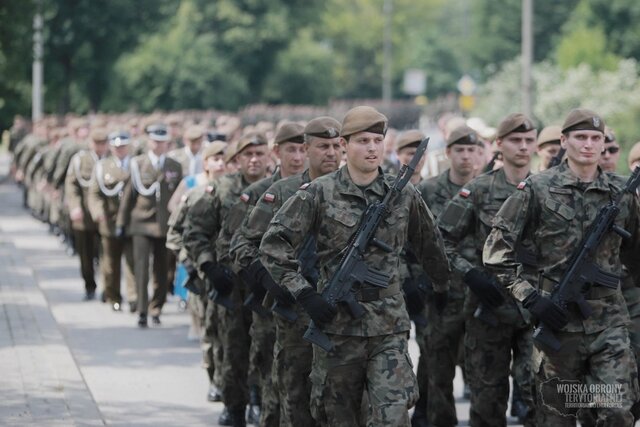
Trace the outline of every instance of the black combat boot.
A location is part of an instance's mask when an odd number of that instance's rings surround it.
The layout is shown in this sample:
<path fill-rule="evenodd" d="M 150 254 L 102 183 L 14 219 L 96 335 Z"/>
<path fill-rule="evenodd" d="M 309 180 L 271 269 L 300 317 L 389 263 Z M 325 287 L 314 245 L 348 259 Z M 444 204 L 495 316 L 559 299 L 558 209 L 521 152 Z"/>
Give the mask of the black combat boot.
<path fill-rule="evenodd" d="M 245 414 L 245 410 L 243 409 L 235 409 L 230 411 L 232 423 L 231 425 L 234 427 L 246 427 Z"/>
<path fill-rule="evenodd" d="M 514 380 L 513 384 L 513 388 L 510 414 L 518 419 L 520 423 L 524 423 L 531 411 L 531 410 L 522 397 L 520 388 Z"/>
<path fill-rule="evenodd" d="M 427 408 L 427 401 L 421 395 L 417 402 L 416 401 L 414 412 L 411 418 L 411 427 L 428 427 Z"/>
<path fill-rule="evenodd" d="M 259 425 L 260 421 L 261 409 L 261 398 L 259 390 L 257 385 L 250 385 L 249 404 L 247 408 L 247 423 Z"/>
<path fill-rule="evenodd" d="M 218 419 L 218 425 L 223 426 L 232 426 L 233 422 L 231 414 L 229 410 L 226 405 L 225 405 Z"/>

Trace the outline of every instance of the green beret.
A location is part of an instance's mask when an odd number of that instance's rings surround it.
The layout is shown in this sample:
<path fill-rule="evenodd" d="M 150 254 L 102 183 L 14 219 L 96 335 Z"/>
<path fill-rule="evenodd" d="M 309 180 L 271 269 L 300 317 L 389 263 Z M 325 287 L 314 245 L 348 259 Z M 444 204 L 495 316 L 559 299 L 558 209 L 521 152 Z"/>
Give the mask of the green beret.
<path fill-rule="evenodd" d="M 373 108 L 368 106 L 358 106 L 348 111 L 343 119 L 340 137 L 346 137 L 356 133 L 365 131 L 384 135 L 386 134 L 388 122 L 387 117 Z"/>
<path fill-rule="evenodd" d="M 498 127 L 496 138 L 502 138 L 506 136 L 511 133 L 518 132 L 518 133 L 527 132 L 535 129 L 532 121 L 528 117 L 521 113 L 511 113 L 501 121 Z"/>
<path fill-rule="evenodd" d="M 304 129 L 304 134 L 310 136 L 327 139 L 331 139 L 340 136 L 341 125 L 336 119 L 326 116 L 322 116 L 313 119 L 307 123 Z"/>
<path fill-rule="evenodd" d="M 480 140 L 476 131 L 464 124 L 453 129 L 449 135 L 446 141 L 446 146 L 449 147 L 455 144 L 466 145 L 477 145 Z"/>
<path fill-rule="evenodd" d="M 301 124 L 293 122 L 286 122 L 280 125 L 275 135 L 274 141 L 274 145 L 285 143 L 285 142 L 302 143 L 304 142 L 304 128 Z"/>
<path fill-rule="evenodd" d="M 540 147 L 545 144 L 550 143 L 555 143 L 560 144 L 560 139 L 562 132 L 562 127 L 555 125 L 551 125 L 553 126 L 548 126 L 542 129 L 538 136 L 537 141 L 537 147 Z"/>
<path fill-rule="evenodd" d="M 400 135 L 397 141 L 396 146 L 396 151 L 400 151 L 403 148 L 408 147 L 413 145 L 417 146 L 424 139 L 424 135 L 421 131 L 417 130 L 407 130 Z"/>
<path fill-rule="evenodd" d="M 220 154 L 224 154 L 227 144 L 222 141 L 214 141 L 206 146 L 202 153 L 202 157 L 205 161 L 208 157 Z"/>
<path fill-rule="evenodd" d="M 101 127 L 97 127 L 92 130 L 90 135 L 91 139 L 95 142 L 106 142 L 108 139 L 108 134 L 105 128 Z"/>
<path fill-rule="evenodd" d="M 204 130 L 201 126 L 193 125 L 195 126 L 190 126 L 185 133 L 185 138 L 190 141 L 192 141 L 200 139 L 204 136 Z"/>
<path fill-rule="evenodd" d="M 568 115 L 562 127 L 562 133 L 564 134 L 576 130 L 594 130 L 604 133 L 605 127 L 604 120 L 596 113 L 590 110 L 584 109 L 574 109 Z"/>
<path fill-rule="evenodd" d="M 245 134 L 239 139 L 235 153 L 236 154 L 240 153 L 243 150 L 249 146 L 267 145 L 268 143 L 267 138 L 261 133 L 252 131 Z"/>

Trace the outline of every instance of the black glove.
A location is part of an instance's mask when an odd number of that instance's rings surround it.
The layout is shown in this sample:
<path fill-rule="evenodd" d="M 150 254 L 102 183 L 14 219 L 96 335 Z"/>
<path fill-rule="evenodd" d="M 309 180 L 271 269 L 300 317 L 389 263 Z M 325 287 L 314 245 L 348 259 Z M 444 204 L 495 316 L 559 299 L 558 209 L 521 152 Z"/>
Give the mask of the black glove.
<path fill-rule="evenodd" d="M 303 307 L 317 326 L 330 322 L 336 314 L 336 309 L 323 299 L 321 295 L 311 288 L 309 288 L 304 290 L 298 295 L 297 300 Z"/>
<path fill-rule="evenodd" d="M 220 264 L 214 264 L 211 262 L 206 262 L 202 265 L 202 269 L 211 285 L 222 295 L 230 294 L 233 287 L 233 273 L 226 267 Z"/>
<path fill-rule="evenodd" d="M 568 322 L 567 312 L 561 307 L 555 303 L 549 298 L 541 295 L 536 290 L 523 300 L 523 306 L 529 310 L 537 319 L 554 330 L 561 330 Z"/>
<path fill-rule="evenodd" d="M 266 290 L 262 284 L 263 276 L 268 273 L 260 261 L 256 260 L 247 268 L 240 271 L 240 276 L 251 292 L 257 300 L 262 300 L 266 294 Z"/>
<path fill-rule="evenodd" d="M 500 306 L 504 301 L 504 297 L 500 289 L 500 285 L 492 275 L 480 268 L 473 268 L 464 275 L 464 280 L 465 282 L 478 298 L 480 302 L 490 309 L 494 309 Z"/>
<path fill-rule="evenodd" d="M 425 302 L 426 296 L 424 292 L 420 290 L 415 281 L 411 278 L 406 278 L 403 283 L 403 290 L 408 314 L 412 316 L 422 312 L 425 306 Z"/>
<path fill-rule="evenodd" d="M 432 298 L 434 306 L 438 313 L 438 314 L 442 314 L 448 302 L 448 293 L 447 291 L 441 292 L 435 292 L 434 290 Z"/>
<path fill-rule="evenodd" d="M 124 227 L 118 226 L 120 227 L 116 227 L 115 232 L 115 237 L 119 239 L 123 239 L 125 236 L 125 231 Z"/>

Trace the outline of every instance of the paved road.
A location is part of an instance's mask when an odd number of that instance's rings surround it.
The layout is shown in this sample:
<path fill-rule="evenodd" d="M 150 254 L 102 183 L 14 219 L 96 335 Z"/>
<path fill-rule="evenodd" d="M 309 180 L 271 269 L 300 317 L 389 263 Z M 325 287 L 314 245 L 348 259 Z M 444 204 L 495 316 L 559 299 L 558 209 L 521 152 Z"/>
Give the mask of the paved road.
<path fill-rule="evenodd" d="M 91 426 L 102 425 L 127 426 L 214 426 L 223 405 L 204 400 L 208 386 L 205 373 L 201 367 L 199 345 L 187 339 L 189 320 L 187 314 L 179 312 L 176 299 L 170 300 L 165 307 L 161 326 L 141 330 L 136 327 L 136 317 L 126 311 L 114 314 L 107 305 L 96 301 L 82 302 L 83 285 L 80 279 L 78 257 L 67 257 L 57 238 L 48 233 L 47 226 L 31 218 L 21 206 L 21 193 L 8 179 L 0 179 L 0 379 L 0 426 Z M 468 402 L 462 400 L 462 382 L 459 374 L 454 385 L 460 425 L 468 425 Z M 0 161 L 0 177 L 7 171 L 7 157 L 1 156 Z M 415 362 L 418 353 L 417 346 L 412 339 L 411 352 Z"/>

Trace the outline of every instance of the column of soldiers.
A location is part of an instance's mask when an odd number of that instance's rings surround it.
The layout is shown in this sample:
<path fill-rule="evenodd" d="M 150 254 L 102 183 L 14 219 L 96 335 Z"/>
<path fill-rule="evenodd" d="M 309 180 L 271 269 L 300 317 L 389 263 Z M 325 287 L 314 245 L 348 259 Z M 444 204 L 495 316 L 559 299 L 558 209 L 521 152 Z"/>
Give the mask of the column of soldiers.
<path fill-rule="evenodd" d="M 458 422 L 452 387 L 457 365 L 461 367 L 470 392 L 470 426 L 506 426 L 510 393 L 512 414 L 525 426 L 549 425 L 633 425 L 639 395 L 637 361 L 640 349 L 640 270 L 640 205 L 637 194 L 620 194 L 626 180 L 615 174 L 621 146 L 597 112 L 581 109 L 570 112 L 562 126 L 549 126 L 538 133 L 531 119 L 519 113 L 507 115 L 497 126 L 492 157 L 501 160 L 485 172 L 487 142 L 462 122 L 446 132 L 446 153 L 450 167 L 433 178 L 422 180 L 422 159 L 377 226 L 376 243 L 366 247 L 364 267 L 385 279 L 383 285 L 360 278 L 349 293 L 359 312 L 357 316 L 346 305 L 328 302 L 326 291 L 370 208 L 383 200 L 394 184 L 395 176 L 383 173 L 388 119 L 371 107 L 355 107 L 341 121 L 322 116 L 303 124 L 283 122 L 272 132 L 266 125 L 246 130 L 231 143 L 216 142 L 203 146 L 204 128 L 190 126 L 184 134 L 158 122 L 147 127 L 142 142 L 120 127 L 113 132 L 79 121 L 49 136 L 47 127 L 38 126 L 15 147 L 16 176 L 25 186 L 25 202 L 35 214 L 69 237 L 80 256 L 86 299 L 95 298 L 94 259 L 99 256 L 105 300 L 118 312 L 125 299 L 120 291 L 121 259 L 125 262 L 126 300 L 144 329 L 148 316 L 158 326 L 176 259 L 188 270 L 189 307 L 201 336 L 203 362 L 210 384 L 207 399 L 225 403 L 219 425 L 308 426 L 405 425 L 455 426 Z M 611 232 L 591 256 L 596 265 L 616 278 L 617 286 L 603 287 L 595 279 L 582 291 L 592 311 L 585 319 L 573 304 L 560 304 L 551 297 L 600 207 L 620 195 L 621 205 L 615 224 L 630 234 L 626 240 Z M 416 129 L 394 134 L 395 154 L 384 165 L 389 172 L 409 163 L 425 136 Z M 568 394 L 555 386 L 561 383 L 586 385 L 593 405 L 578 409 Z M 555 332 L 561 350 L 548 349 L 534 339 L 534 328 L 541 324 Z M 328 337 L 333 349 L 327 352 L 302 338 L 311 323 Z M 407 349 L 412 320 L 421 352 L 416 375 Z M 629 167 L 640 164 L 640 142 L 629 152 Z M 194 179 L 169 202 L 184 176 Z M 150 259 L 153 263 L 153 297 L 148 298 Z M 134 146 L 147 149 L 136 157 L 130 151 Z M 45 201 L 37 199 L 38 191 L 48 195 Z M 170 143 L 185 145 L 169 152 Z M 532 165 L 535 151 L 540 164 Z"/>

